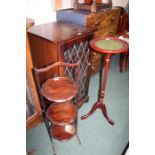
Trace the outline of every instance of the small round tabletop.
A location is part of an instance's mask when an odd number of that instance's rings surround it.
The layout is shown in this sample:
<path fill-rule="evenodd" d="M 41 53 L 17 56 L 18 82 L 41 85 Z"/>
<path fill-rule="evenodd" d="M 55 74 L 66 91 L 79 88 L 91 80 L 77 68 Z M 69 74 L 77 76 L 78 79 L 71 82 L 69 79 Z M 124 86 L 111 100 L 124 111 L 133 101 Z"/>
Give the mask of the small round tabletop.
<path fill-rule="evenodd" d="M 90 47 L 96 51 L 101 53 L 112 54 L 116 54 L 128 52 L 128 43 L 126 41 L 119 39 L 115 37 L 102 37 L 100 38 L 96 38 L 90 41 Z"/>
<path fill-rule="evenodd" d="M 59 102 L 63 102 L 69 100 L 70 100 L 77 95 L 79 88 L 78 84 L 75 82 L 74 82 L 70 79 L 66 77 L 57 77 L 49 79 L 43 83 L 42 88 L 42 95 L 47 99 L 50 101 Z"/>
<path fill-rule="evenodd" d="M 64 101 L 66 102 L 58 103 L 53 103 L 48 107 L 46 115 L 47 115 L 48 120 L 49 120 L 56 124 L 65 124 L 73 122 L 76 119 L 77 115 L 77 109 L 75 105 L 70 101 Z"/>

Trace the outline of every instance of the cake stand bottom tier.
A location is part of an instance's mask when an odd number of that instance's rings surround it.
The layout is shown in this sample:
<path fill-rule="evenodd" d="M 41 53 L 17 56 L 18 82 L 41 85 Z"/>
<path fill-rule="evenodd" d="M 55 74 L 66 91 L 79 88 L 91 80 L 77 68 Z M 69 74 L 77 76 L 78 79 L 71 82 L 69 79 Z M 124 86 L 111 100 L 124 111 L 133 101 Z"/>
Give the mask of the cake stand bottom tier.
<path fill-rule="evenodd" d="M 65 125 L 53 124 L 50 129 L 50 133 L 53 138 L 58 140 L 61 141 L 65 141 L 69 140 L 75 136 L 77 131 L 77 128 L 75 124 L 67 124 Z"/>

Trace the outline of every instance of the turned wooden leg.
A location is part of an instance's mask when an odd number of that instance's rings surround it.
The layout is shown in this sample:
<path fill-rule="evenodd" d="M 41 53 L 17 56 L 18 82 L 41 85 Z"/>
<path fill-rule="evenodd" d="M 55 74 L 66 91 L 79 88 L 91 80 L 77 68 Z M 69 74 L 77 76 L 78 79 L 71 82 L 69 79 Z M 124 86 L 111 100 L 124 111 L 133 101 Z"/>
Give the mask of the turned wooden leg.
<path fill-rule="evenodd" d="M 82 116 L 81 117 L 82 120 L 85 119 L 94 113 L 98 107 L 98 102 L 96 102 L 91 109 L 90 112 L 89 111 L 86 115 Z"/>
<path fill-rule="evenodd" d="M 79 144 L 80 145 L 81 145 L 81 141 L 79 137 L 78 133 L 76 133 L 76 137 Z"/>
<path fill-rule="evenodd" d="M 111 125 L 114 125 L 114 121 L 110 119 L 107 113 L 106 107 L 104 103 L 102 104 L 100 104 L 99 107 L 101 109 L 102 113 L 107 120 Z"/>
<path fill-rule="evenodd" d="M 111 55 L 112 54 L 109 54 L 105 55 L 105 69 L 104 73 L 103 84 L 101 79 L 99 83 L 100 83 L 99 89 L 98 100 L 93 106 L 90 111 L 90 113 L 89 111 L 86 115 L 82 116 L 81 115 L 81 119 L 85 119 L 91 115 L 99 108 L 102 112 L 103 115 L 111 125 L 114 125 L 114 123 L 108 116 L 105 104 L 103 103 L 103 99 L 105 94 L 105 90 L 107 81 L 108 72 L 110 63 Z M 102 74 L 102 69 L 100 69 L 100 74 Z M 100 75 L 100 79 L 102 76 L 103 75 Z M 101 64 L 101 68 L 102 66 L 104 64 Z"/>
<path fill-rule="evenodd" d="M 126 58 L 126 65 L 125 63 L 126 67 L 126 71 L 130 70 L 129 69 L 129 53 L 127 53 Z"/>
<path fill-rule="evenodd" d="M 107 120 L 111 125 L 114 125 L 114 122 L 109 118 L 107 113 L 106 106 L 103 102 L 104 97 L 105 93 L 105 91 L 107 80 L 108 74 L 110 63 L 111 58 L 111 54 L 106 54 L 105 57 L 105 68 L 103 82 L 102 87 L 99 93 L 98 99 L 100 103 L 99 106 L 100 110 L 101 108 L 102 113 Z"/>
<path fill-rule="evenodd" d="M 120 59 L 119 63 L 120 67 L 120 72 L 124 71 L 123 70 L 123 65 L 125 57 L 125 54 L 120 54 Z"/>

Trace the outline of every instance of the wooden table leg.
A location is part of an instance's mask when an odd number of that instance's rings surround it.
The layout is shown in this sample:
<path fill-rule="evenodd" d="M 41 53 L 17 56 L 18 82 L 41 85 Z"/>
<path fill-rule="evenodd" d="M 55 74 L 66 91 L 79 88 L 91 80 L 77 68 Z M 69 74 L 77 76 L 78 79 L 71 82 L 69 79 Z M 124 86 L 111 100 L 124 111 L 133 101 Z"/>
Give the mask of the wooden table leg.
<path fill-rule="evenodd" d="M 120 62 L 119 60 L 120 72 L 124 71 L 123 70 L 123 66 L 125 57 L 125 54 L 123 53 L 121 54 L 120 55 Z"/>
<path fill-rule="evenodd" d="M 130 70 L 129 69 L 129 53 L 127 53 L 126 58 L 126 62 L 125 63 L 126 67 L 126 71 Z"/>
<path fill-rule="evenodd" d="M 108 116 L 107 112 L 106 107 L 103 101 L 105 93 L 105 90 L 107 79 L 109 69 L 111 57 L 111 54 L 106 54 L 105 57 L 105 70 L 104 72 L 103 85 L 100 81 L 100 87 L 98 96 L 98 100 L 93 106 L 89 113 L 83 116 L 81 116 L 81 119 L 85 119 L 94 113 L 96 110 L 97 109 L 99 108 L 102 112 L 103 115 L 111 125 L 114 125 L 114 123 Z"/>

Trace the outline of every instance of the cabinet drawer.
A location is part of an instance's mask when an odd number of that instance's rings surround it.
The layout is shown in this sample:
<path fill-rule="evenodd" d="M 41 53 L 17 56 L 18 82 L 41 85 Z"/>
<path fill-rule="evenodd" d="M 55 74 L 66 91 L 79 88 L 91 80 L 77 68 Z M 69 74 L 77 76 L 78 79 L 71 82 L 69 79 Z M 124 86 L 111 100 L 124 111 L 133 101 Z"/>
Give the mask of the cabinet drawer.
<path fill-rule="evenodd" d="M 95 32 L 95 37 L 107 36 L 108 35 L 112 36 L 116 34 L 117 27 L 114 25 L 115 26 L 111 26 L 100 29 L 99 30 Z"/>
<path fill-rule="evenodd" d="M 115 9 L 108 11 L 106 13 L 105 12 L 103 16 L 101 13 L 97 20 L 99 21 L 98 29 L 99 28 L 103 28 L 108 27 L 114 25 L 117 27 L 119 17 L 120 13 L 120 9 Z"/>
<path fill-rule="evenodd" d="M 105 12 L 101 12 L 96 14 L 91 14 L 87 16 L 87 21 L 86 26 L 94 28 L 99 28 L 97 29 L 108 27 L 112 25 L 116 25 L 117 28 L 117 26 L 120 13 L 120 9 L 116 8 L 117 9 L 113 9 Z"/>

